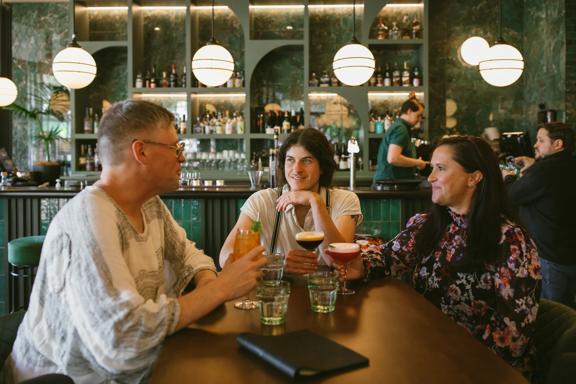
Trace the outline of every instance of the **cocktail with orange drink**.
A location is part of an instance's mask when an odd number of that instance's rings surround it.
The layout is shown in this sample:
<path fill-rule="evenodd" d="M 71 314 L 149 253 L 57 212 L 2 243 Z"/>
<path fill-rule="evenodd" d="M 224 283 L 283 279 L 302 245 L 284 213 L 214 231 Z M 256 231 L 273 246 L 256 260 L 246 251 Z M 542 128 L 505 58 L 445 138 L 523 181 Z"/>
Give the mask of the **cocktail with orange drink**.
<path fill-rule="evenodd" d="M 249 229 L 238 229 L 234 243 L 234 249 L 231 257 L 231 261 L 234 262 L 245 255 L 260 244 L 260 222 L 258 218 Z M 243 300 L 235 303 L 235 308 L 245 310 L 249 310 L 258 308 L 258 301 L 251 300 L 246 297 Z"/>

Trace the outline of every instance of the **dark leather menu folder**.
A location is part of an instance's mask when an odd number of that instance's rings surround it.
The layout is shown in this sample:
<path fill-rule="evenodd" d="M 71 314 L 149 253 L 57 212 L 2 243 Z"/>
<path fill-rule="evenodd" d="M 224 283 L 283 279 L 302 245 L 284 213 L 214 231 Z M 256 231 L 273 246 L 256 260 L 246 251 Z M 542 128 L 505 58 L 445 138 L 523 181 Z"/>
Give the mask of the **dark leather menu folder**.
<path fill-rule="evenodd" d="M 249 333 L 242 333 L 237 338 L 238 344 L 255 354 L 287 375 L 293 378 L 306 378 L 369 365 L 369 359 L 325 337 L 306 330 L 287 333 L 279 336 L 266 336 Z"/>

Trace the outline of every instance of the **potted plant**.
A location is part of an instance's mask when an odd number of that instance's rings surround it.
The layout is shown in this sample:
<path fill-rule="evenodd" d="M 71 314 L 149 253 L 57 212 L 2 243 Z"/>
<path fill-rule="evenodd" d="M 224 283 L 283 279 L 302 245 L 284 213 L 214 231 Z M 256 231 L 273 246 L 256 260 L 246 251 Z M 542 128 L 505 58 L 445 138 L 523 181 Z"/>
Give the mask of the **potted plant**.
<path fill-rule="evenodd" d="M 37 160 L 33 165 L 33 171 L 40 173 L 40 182 L 47 182 L 54 183 L 60 174 L 60 164 L 51 157 L 52 148 L 58 140 L 61 140 L 60 134 L 63 128 L 60 124 L 57 125 L 45 126 L 46 121 L 46 117 L 55 119 L 59 122 L 64 122 L 70 107 L 70 97 L 67 87 L 45 84 L 41 84 L 37 89 L 34 96 L 31 97 L 31 108 L 27 108 L 17 103 L 16 102 L 5 108 L 10 110 L 17 116 L 34 121 L 35 131 L 33 136 L 35 143 L 40 144 L 40 148 L 43 149 L 43 160 Z"/>

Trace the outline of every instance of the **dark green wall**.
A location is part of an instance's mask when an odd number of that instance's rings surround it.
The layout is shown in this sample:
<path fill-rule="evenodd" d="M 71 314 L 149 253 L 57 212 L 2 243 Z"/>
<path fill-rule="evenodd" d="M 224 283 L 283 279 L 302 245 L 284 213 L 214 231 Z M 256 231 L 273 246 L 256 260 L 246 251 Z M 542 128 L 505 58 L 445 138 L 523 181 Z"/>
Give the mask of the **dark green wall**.
<path fill-rule="evenodd" d="M 484 82 L 475 67 L 465 66 L 458 58 L 458 47 L 469 37 L 475 35 L 483 37 L 492 45 L 498 33 L 498 0 L 431 0 L 430 5 L 430 130 L 432 138 L 445 133 L 445 105 L 447 97 L 455 100 L 459 107 L 455 115 L 458 121 L 457 130 L 462 133 L 480 134 L 488 124 L 489 113 L 493 113 L 495 125 L 502 131 L 527 130 L 534 134 L 538 104 L 544 101 L 551 108 L 567 113 L 568 121 L 574 123 L 575 99 L 576 83 L 572 74 L 576 66 L 576 25 L 567 15 L 576 15 L 574 0 L 503 0 L 503 38 L 522 52 L 525 62 L 525 70 L 521 78 L 513 85 L 503 88 L 493 87 Z M 572 54 L 567 57 L 567 49 Z M 567 30 L 571 37 L 567 39 Z"/>

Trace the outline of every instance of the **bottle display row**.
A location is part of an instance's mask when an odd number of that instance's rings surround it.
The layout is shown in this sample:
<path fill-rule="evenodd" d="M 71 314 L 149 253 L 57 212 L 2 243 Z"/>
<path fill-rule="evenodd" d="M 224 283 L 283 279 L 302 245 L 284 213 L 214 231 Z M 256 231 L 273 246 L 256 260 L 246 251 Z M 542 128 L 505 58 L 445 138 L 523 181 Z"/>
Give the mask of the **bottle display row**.
<path fill-rule="evenodd" d="M 422 22 L 417 18 L 410 19 L 409 15 L 404 15 L 402 18 L 386 22 L 384 17 L 380 17 L 375 29 L 375 35 L 377 40 L 399 40 L 418 39 L 422 38 Z"/>
<path fill-rule="evenodd" d="M 83 134 L 98 134 L 100 118 L 100 116 L 91 106 L 85 109 L 85 114 L 83 122 Z"/>
<path fill-rule="evenodd" d="M 136 88 L 182 88 L 186 87 L 187 77 L 186 67 L 184 64 L 182 67 L 181 75 L 178 74 L 176 64 L 171 64 L 170 71 L 162 71 L 160 77 L 154 65 L 151 70 L 147 70 L 143 75 L 141 71 L 136 74 L 134 86 Z M 238 71 L 233 73 L 229 80 L 220 87 L 225 88 L 239 88 L 244 86 L 244 78 L 242 72 Z M 192 82 L 192 87 L 203 87 L 206 86 L 193 77 Z"/>
<path fill-rule="evenodd" d="M 254 133 L 277 134 L 288 134 L 299 128 L 305 128 L 304 119 L 304 111 L 302 108 L 298 111 L 290 110 L 292 111 L 272 110 L 265 112 L 260 107 L 260 111 L 256 114 L 254 127 L 255 127 Z"/>
<path fill-rule="evenodd" d="M 94 156 L 97 149 L 93 135 L 97 134 L 101 115 L 106 106 L 124 98 L 144 99 L 164 106 L 176 116 L 175 127 L 181 139 L 187 141 L 185 169 L 217 176 L 221 170 L 225 178 L 239 179 L 246 176 L 246 170 L 254 168 L 269 171 L 277 156 L 273 136 L 284 136 L 300 128 L 309 127 L 320 129 L 334 146 L 338 170 L 347 171 L 352 166 L 364 172 L 361 177 L 369 177 L 370 161 L 375 155 L 372 141 L 380 140 L 409 91 L 416 91 L 427 102 L 427 1 L 396 2 L 385 1 L 365 2 L 363 9 L 357 5 L 358 37 L 372 52 L 376 61 L 374 75 L 361 87 L 343 87 L 332 71 L 333 54 L 350 36 L 352 29 L 352 8 L 349 4 L 334 6 L 323 1 L 311 2 L 307 13 L 304 7 L 288 11 L 272 10 L 273 6 L 286 6 L 280 1 L 270 0 L 265 8 L 250 1 L 223 0 L 215 11 L 215 36 L 232 54 L 235 64 L 234 73 L 227 82 L 213 90 L 198 82 L 191 70 L 190 60 L 196 50 L 209 40 L 211 33 L 211 11 L 202 9 L 147 9 L 152 2 L 129 2 L 126 28 L 132 28 L 125 42 L 104 41 L 94 56 L 100 68 L 108 68 L 119 60 L 117 51 L 124 50 L 123 67 L 119 64 L 114 68 L 114 79 L 120 74 L 127 75 L 116 82 L 112 80 L 76 93 L 74 111 L 73 162 L 75 171 L 89 171 L 99 167 L 86 159 Z M 280 41 L 274 32 L 275 24 L 298 29 L 302 34 L 292 42 Z M 351 136 L 358 138 L 360 150 L 351 166 L 346 146 Z M 100 10 L 98 18 L 116 18 L 116 13 Z M 257 25 L 266 30 L 263 35 L 254 30 Z M 275 175 L 271 175 L 270 184 L 275 184 Z M 78 17 L 79 25 L 88 21 Z"/>
<path fill-rule="evenodd" d="M 81 144 L 80 147 L 77 163 L 78 161 L 77 169 L 83 171 L 90 172 L 99 171 L 101 170 L 101 166 L 97 144 Z"/>
<path fill-rule="evenodd" d="M 399 64 L 395 62 L 392 68 L 386 63 L 383 71 L 381 66 L 378 66 L 372 77 L 368 81 L 368 86 L 379 87 L 393 87 L 398 86 L 411 87 L 418 87 L 423 85 L 421 71 L 417 65 L 410 66 L 408 62 L 404 61 L 402 69 L 397 65 Z"/>
<path fill-rule="evenodd" d="M 196 117 L 196 120 L 193 124 L 191 133 L 198 135 L 232 135 L 234 134 L 241 135 L 245 133 L 245 122 L 242 114 L 238 111 L 231 112 L 227 110 L 223 112 L 211 112 L 207 111 L 201 116 Z M 187 130 L 186 115 L 183 114 L 177 118 L 177 130 L 180 135 L 187 135 Z"/>
<path fill-rule="evenodd" d="M 167 88 L 186 87 L 186 66 L 184 65 L 180 76 L 177 72 L 176 64 L 171 64 L 170 71 L 162 71 L 161 76 L 158 76 L 158 72 L 156 70 L 156 66 L 153 66 L 151 70 L 147 70 L 143 76 L 141 71 L 136 74 L 134 87 L 139 88 Z"/>

